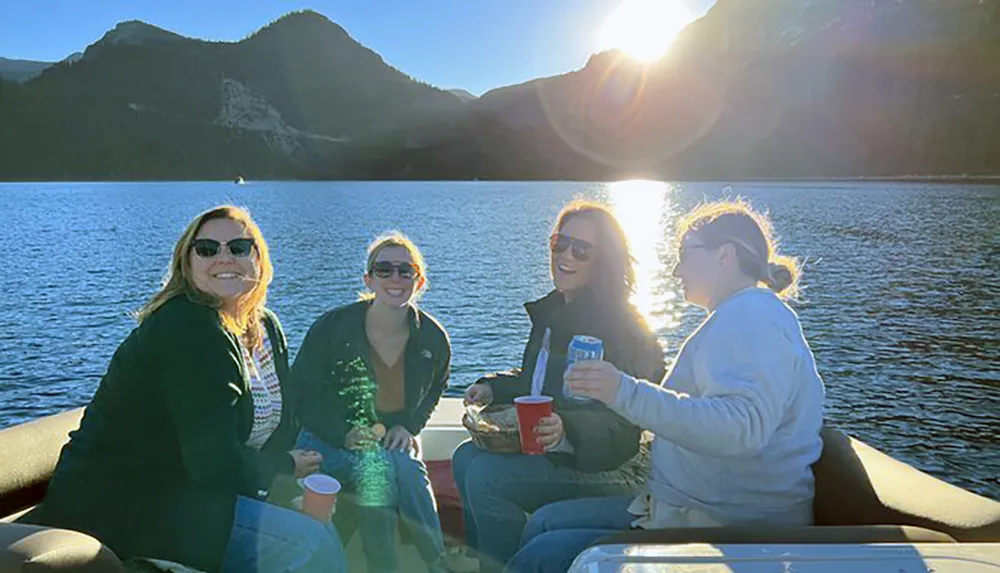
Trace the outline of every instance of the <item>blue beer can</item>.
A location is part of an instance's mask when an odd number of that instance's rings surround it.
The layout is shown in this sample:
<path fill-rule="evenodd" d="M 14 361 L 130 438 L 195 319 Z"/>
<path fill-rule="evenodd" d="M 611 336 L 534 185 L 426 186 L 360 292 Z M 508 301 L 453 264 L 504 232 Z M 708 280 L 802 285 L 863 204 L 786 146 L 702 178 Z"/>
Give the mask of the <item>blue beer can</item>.
<path fill-rule="evenodd" d="M 603 343 L 601 339 L 595 337 L 584 335 L 575 335 L 568 346 L 566 365 L 567 369 L 575 363 L 580 361 L 591 360 L 603 360 Z M 593 402 L 591 398 L 573 395 L 564 380 L 563 390 L 563 394 L 566 399 L 575 402 L 582 403 Z"/>

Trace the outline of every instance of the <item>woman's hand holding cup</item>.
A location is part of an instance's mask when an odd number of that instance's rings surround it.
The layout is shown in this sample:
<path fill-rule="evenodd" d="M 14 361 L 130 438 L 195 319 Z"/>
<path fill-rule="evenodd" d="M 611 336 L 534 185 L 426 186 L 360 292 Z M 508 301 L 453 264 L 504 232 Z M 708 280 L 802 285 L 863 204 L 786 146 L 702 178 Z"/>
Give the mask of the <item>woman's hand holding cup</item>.
<path fill-rule="evenodd" d="M 534 429 L 535 440 L 547 451 L 558 445 L 565 437 L 565 431 L 561 417 L 557 413 L 553 413 L 548 416 L 541 418 Z"/>
<path fill-rule="evenodd" d="M 294 477 L 298 478 L 302 478 L 312 474 L 318 472 L 322 463 L 323 459 L 322 455 L 318 452 L 310 450 L 303 450 L 297 449 L 288 451 L 294 461 Z"/>

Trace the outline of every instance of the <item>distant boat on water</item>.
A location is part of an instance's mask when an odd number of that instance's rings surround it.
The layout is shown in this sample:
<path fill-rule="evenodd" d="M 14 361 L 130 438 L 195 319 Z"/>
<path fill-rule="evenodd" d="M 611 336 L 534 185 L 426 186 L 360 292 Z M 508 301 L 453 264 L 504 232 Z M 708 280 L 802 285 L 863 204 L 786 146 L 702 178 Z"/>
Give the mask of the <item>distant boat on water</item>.
<path fill-rule="evenodd" d="M 245 183 L 245 179 L 241 176 L 237 176 L 235 180 L 234 179 L 234 183 L 238 185 L 242 185 Z"/>

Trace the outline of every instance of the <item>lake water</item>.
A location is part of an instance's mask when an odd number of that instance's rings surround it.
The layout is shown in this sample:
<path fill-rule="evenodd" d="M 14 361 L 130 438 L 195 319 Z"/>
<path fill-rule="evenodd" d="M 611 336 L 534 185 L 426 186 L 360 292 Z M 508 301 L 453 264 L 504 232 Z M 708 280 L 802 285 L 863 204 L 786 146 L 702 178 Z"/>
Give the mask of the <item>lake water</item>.
<path fill-rule="evenodd" d="M 127 315 L 151 295 L 164 274 L 174 242 L 195 213 L 224 201 L 250 207 L 271 247 L 277 275 L 268 302 L 282 320 L 294 352 L 312 321 L 325 310 L 354 300 L 361 287 L 366 244 L 379 232 L 400 228 L 424 248 L 432 286 L 421 304 L 445 324 L 453 343 L 453 384 L 461 387 L 487 372 L 518 364 L 529 324 L 521 305 L 549 291 L 546 238 L 559 207 L 577 195 L 609 201 L 629 233 L 639 265 L 639 289 L 635 301 L 656 328 L 671 357 L 705 314 L 683 303 L 669 271 L 675 261 L 674 222 L 677 216 L 705 198 L 742 195 L 770 211 L 788 253 L 807 258 L 804 301 L 796 305 L 827 387 L 827 416 L 832 424 L 927 472 L 1000 500 L 1000 272 L 1000 187 L 872 183 L 725 184 L 721 183 L 256 183 L 184 183 L 0 184 L 0 234 L 5 272 L 0 273 L 0 428 L 87 403 L 114 350 L 134 325 Z"/>

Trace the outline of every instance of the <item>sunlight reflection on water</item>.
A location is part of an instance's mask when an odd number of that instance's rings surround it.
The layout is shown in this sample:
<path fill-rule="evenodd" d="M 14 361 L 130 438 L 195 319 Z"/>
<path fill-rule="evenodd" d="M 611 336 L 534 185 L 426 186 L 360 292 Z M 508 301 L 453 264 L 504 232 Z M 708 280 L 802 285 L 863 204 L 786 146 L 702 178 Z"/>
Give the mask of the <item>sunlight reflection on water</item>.
<path fill-rule="evenodd" d="M 632 300 L 656 333 L 675 328 L 679 325 L 680 312 L 677 303 L 680 299 L 676 282 L 671 276 L 675 249 L 673 234 L 673 224 L 678 214 L 671 196 L 676 190 L 671 184 L 657 181 L 643 180 L 628 180 L 608 184 L 605 191 L 607 200 L 628 236 L 630 247 L 635 258 L 636 290 Z"/>

